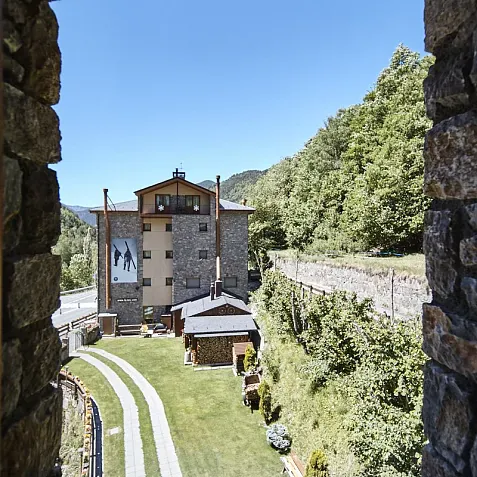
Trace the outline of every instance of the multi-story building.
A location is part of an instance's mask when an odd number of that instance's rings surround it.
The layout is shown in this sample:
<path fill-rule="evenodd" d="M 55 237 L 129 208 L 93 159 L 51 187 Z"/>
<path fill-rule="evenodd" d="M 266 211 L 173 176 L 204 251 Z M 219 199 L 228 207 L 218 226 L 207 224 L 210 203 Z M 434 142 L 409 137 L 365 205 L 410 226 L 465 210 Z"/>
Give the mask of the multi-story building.
<path fill-rule="evenodd" d="M 210 293 L 211 282 L 220 279 L 223 289 L 232 295 L 247 301 L 248 263 L 248 217 L 255 209 L 220 199 L 220 184 L 218 175 L 216 191 L 211 191 L 185 180 L 185 173 L 176 170 L 171 179 L 136 191 L 137 200 L 113 204 L 107 200 L 107 190 L 105 190 L 105 206 L 90 210 L 97 215 L 98 243 L 98 312 L 117 313 L 119 324 L 138 324 L 145 320 L 159 321 L 161 316 L 170 312 L 170 307 Z"/>

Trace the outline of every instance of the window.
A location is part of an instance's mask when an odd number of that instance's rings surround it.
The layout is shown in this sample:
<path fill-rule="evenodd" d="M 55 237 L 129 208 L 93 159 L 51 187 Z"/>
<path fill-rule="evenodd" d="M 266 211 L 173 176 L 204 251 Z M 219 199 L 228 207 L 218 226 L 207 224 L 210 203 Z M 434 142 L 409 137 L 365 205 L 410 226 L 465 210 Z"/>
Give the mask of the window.
<path fill-rule="evenodd" d="M 173 278 L 171 277 L 166 277 L 165 282 L 167 287 L 168 286 L 172 286 L 173 284 Z"/>
<path fill-rule="evenodd" d="M 172 223 L 166 223 L 165 226 L 165 230 L 168 232 L 172 232 Z"/>
<path fill-rule="evenodd" d="M 153 321 L 154 310 L 153 306 L 144 306 L 143 309 L 143 321 L 149 323 Z"/>
<path fill-rule="evenodd" d="M 186 208 L 187 210 L 199 213 L 200 211 L 200 196 L 198 195 L 186 195 L 185 198 L 185 202 Z"/>
<path fill-rule="evenodd" d="M 143 258 L 146 259 L 151 259 L 151 256 L 152 254 L 150 250 L 144 250 L 143 253 Z"/>
<path fill-rule="evenodd" d="M 143 231 L 151 231 L 151 223 L 143 223 Z"/>
<path fill-rule="evenodd" d="M 170 212 L 171 199 L 171 195 L 157 195 L 155 196 L 156 200 L 156 208 L 158 212 Z"/>
<path fill-rule="evenodd" d="M 143 278 L 143 286 L 152 286 L 152 282 L 151 278 Z"/>
<path fill-rule="evenodd" d="M 207 259 L 207 250 L 199 250 L 199 259 Z"/>
<path fill-rule="evenodd" d="M 206 232 L 208 229 L 208 224 L 206 223 L 199 223 L 199 231 L 202 232 Z"/>
<path fill-rule="evenodd" d="M 190 289 L 191 288 L 200 288 L 200 278 L 186 278 L 186 288 Z"/>
<path fill-rule="evenodd" d="M 165 253 L 165 258 L 168 259 L 172 259 L 173 257 L 173 251 L 171 250 L 166 250 Z"/>
<path fill-rule="evenodd" d="M 223 282 L 224 288 L 236 288 L 237 286 L 237 277 L 225 277 Z"/>

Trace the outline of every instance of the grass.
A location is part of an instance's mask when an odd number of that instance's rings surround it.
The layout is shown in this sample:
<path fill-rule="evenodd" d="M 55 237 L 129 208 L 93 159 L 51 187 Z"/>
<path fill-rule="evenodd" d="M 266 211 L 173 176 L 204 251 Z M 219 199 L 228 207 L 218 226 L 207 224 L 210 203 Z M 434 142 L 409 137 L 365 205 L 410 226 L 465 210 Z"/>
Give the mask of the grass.
<path fill-rule="evenodd" d="M 163 402 L 182 471 L 184 477 L 234 477 L 238 476 L 257 477 L 277 477 L 281 475 L 281 465 L 278 454 L 267 445 L 261 417 L 258 412 L 253 413 L 241 404 L 241 380 L 233 375 L 231 369 L 218 369 L 211 371 L 197 371 L 183 365 L 183 345 L 180 339 L 157 339 L 128 338 L 101 340 L 95 345 L 126 360 L 145 376 L 158 392 Z"/>
<path fill-rule="evenodd" d="M 118 365 L 106 358 L 97 354 L 91 354 L 97 359 L 101 361 L 111 368 L 121 379 L 126 385 L 133 396 L 138 408 L 139 415 L 140 431 L 143 447 L 146 476 L 155 477 L 160 475 L 156 449 L 148 405 L 140 389 L 129 376 Z"/>
<path fill-rule="evenodd" d="M 121 405 L 119 399 L 111 386 L 100 372 L 93 366 L 79 358 L 75 358 L 68 363 L 69 370 L 75 375 L 79 376 L 91 392 L 99 407 L 103 424 L 103 442 L 104 474 L 108 476 L 121 477 L 125 476 L 124 444 L 123 429 L 123 414 Z M 109 435 L 107 430 L 118 427 L 122 430 L 117 434 Z"/>
<path fill-rule="evenodd" d="M 315 262 L 321 262 L 334 265 L 345 266 L 361 269 L 388 273 L 389 269 L 394 269 L 396 273 L 413 276 L 421 279 L 425 279 L 425 261 L 424 254 L 412 254 L 401 257 L 390 256 L 388 257 L 368 257 L 363 254 L 342 254 L 335 257 L 323 254 L 311 254 L 299 253 L 298 257 L 300 261 Z M 272 251 L 269 253 L 272 261 L 275 253 L 280 257 L 296 260 L 297 254 L 295 250 L 281 250 L 279 251 Z"/>

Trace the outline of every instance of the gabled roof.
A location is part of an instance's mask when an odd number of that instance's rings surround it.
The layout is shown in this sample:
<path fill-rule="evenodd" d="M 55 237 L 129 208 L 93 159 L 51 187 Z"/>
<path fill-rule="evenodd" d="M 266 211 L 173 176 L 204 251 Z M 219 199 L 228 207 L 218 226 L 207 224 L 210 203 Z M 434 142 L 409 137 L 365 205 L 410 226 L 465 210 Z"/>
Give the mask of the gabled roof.
<path fill-rule="evenodd" d="M 147 187 L 136 191 L 134 193 L 139 196 L 152 191 L 159 189 L 171 184 L 178 182 L 204 193 L 215 196 L 215 192 L 193 183 L 181 178 L 177 177 L 172 178 L 161 182 Z"/>
<path fill-rule="evenodd" d="M 228 305 L 232 306 L 240 310 L 242 310 L 243 314 L 251 315 L 251 310 L 242 300 L 229 295 L 223 291 L 221 296 L 211 300 L 210 295 L 203 297 L 172 307 L 170 311 L 175 311 L 182 308 L 182 313 L 181 318 L 192 317 L 205 312 Z M 238 315 L 229 315 L 233 317 Z M 228 315 L 222 315 L 223 317 Z"/>
<path fill-rule="evenodd" d="M 228 333 L 238 333 L 242 332 L 253 331 L 257 329 L 257 327 L 251 315 L 229 315 L 227 316 L 215 316 L 193 317 L 188 317 L 185 322 L 184 330 L 184 334 L 193 334 Z"/>
<path fill-rule="evenodd" d="M 240 211 L 252 213 L 255 211 L 255 208 L 235 203 L 227 200 L 221 199 L 220 200 L 220 208 L 221 210 L 230 211 Z"/>
<path fill-rule="evenodd" d="M 116 211 L 119 212 L 138 212 L 138 200 L 136 199 L 134 200 L 122 202 L 116 203 L 115 202 L 114 206 L 109 206 L 108 210 L 112 212 Z M 99 206 L 101 207 L 96 207 L 89 210 L 92 213 L 99 213 L 104 211 L 104 206 Z"/>

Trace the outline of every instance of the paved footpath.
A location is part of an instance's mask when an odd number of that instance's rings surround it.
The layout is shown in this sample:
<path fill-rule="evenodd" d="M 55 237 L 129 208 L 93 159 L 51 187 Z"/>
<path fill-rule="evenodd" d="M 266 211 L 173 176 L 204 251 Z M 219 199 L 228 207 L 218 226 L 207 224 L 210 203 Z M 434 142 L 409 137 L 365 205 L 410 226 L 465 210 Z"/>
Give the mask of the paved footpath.
<path fill-rule="evenodd" d="M 118 396 L 123 410 L 123 425 L 125 458 L 125 473 L 126 477 L 145 477 L 145 471 L 142 441 L 140 433 L 139 416 L 137 407 L 133 396 L 125 384 L 113 370 L 101 361 L 94 357 L 84 353 L 77 353 L 72 356 L 79 357 L 94 366 L 104 375 L 111 385 Z"/>
<path fill-rule="evenodd" d="M 161 477 L 182 477 L 181 471 L 165 413 L 163 404 L 155 389 L 138 370 L 123 359 L 103 350 L 88 348 L 86 351 L 96 353 L 114 362 L 126 372 L 132 379 L 142 392 L 149 407 L 150 414 L 159 465 L 160 469 Z"/>

